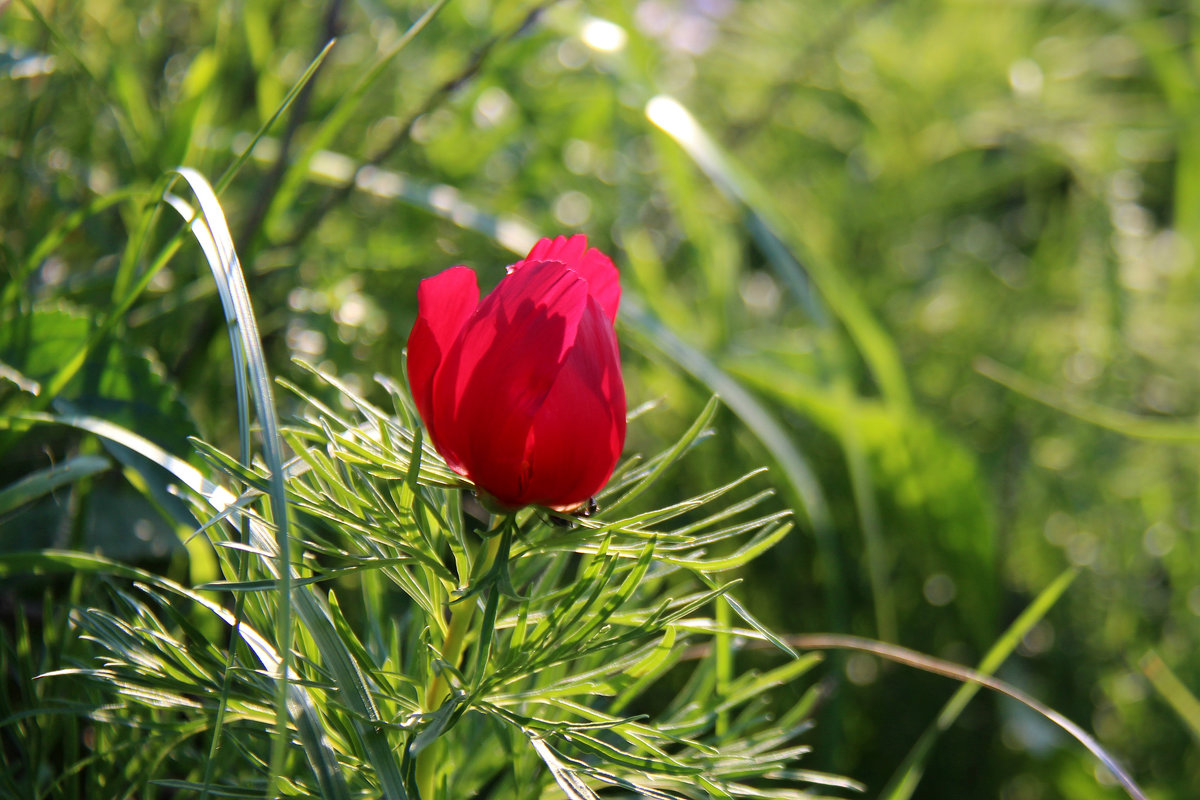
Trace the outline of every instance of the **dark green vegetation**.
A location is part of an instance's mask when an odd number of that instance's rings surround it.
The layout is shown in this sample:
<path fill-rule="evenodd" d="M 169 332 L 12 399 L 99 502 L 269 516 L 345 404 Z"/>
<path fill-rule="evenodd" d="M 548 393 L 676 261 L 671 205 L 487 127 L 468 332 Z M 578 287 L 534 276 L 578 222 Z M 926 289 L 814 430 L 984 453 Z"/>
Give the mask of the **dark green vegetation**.
<path fill-rule="evenodd" d="M 161 200 L 170 169 L 189 165 L 217 185 L 246 276 L 269 370 L 349 416 L 341 395 L 291 360 L 311 362 L 386 409 L 394 401 L 373 375 L 400 377 L 418 280 L 452 264 L 490 265 L 495 279 L 538 235 L 583 230 L 622 267 L 627 294 L 620 325 L 631 406 L 660 401 L 631 423 L 628 451 L 652 456 L 678 440 L 715 392 L 725 401 L 708 438 L 638 499 L 640 512 L 688 499 L 767 464 L 749 483 L 796 511 L 797 529 L 745 570 L 735 594 L 777 633 L 850 632 L 975 665 L 1020 613 L 1072 566 L 1080 573 L 996 673 L 1089 728 L 1155 798 L 1193 798 L 1200 787 L 1200 634 L 1199 426 L 1200 72 L 1195 16 L 1137 4 L 659 0 L 598 4 L 451 0 L 410 41 L 403 38 L 427 7 L 394 3 L 22 2 L 0 6 L 0 552 L 56 547 L 95 552 L 193 587 L 218 578 L 217 560 L 159 468 L 60 422 L 81 413 L 133 430 L 218 480 L 188 436 L 236 454 L 242 441 L 233 356 L 216 286 L 203 255 Z M 168 716 L 108 720 L 111 684 L 34 674 L 100 664 L 104 641 L 119 641 L 120 623 L 222 642 L 182 610 L 149 608 L 124 577 L 83 562 L 26 561 L 0 556 L 0 754 L 13 781 L 0 788 L 105 797 L 139 778 L 203 781 L 206 767 L 271 758 L 272 682 L 247 670 L 221 689 L 222 652 L 173 668 L 180 692 L 229 691 L 231 740 L 247 745 L 211 755 L 205 730 L 155 730 Z M 927 754 L 917 797 L 1121 798 L 1083 749 L 1013 702 L 982 692 Z M 953 682 L 858 654 L 829 657 L 814 672 L 829 682 L 802 765 L 852 775 L 875 797 L 907 769 L 904 761 L 956 687 Z M 757 647 L 737 653 L 737 668 L 779 668 L 783 657 Z M 311 407 L 278 387 L 274 396 L 285 425 Z M 366 638 L 363 603 L 349 600 L 336 619 Z M 667 707 L 687 675 L 670 673 L 646 710 Z M 245 162 L 220 180 L 280 106 L 287 106 Z M 779 714 L 800 705 L 806 684 L 771 695 Z M 283 781 L 309 785 L 310 764 L 293 757 Z M 392 597 L 373 573 L 351 596 Z M 340 729 L 347 764 L 371 747 Z"/>

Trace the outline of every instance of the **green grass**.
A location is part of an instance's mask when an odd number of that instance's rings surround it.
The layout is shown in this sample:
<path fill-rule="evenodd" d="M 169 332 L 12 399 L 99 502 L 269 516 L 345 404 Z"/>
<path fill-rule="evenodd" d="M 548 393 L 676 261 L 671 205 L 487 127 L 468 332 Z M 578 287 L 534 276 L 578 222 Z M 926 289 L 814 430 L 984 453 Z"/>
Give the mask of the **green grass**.
<path fill-rule="evenodd" d="M 991 691 L 963 705 L 967 688 L 859 653 L 790 662 L 778 646 L 818 632 L 869 638 L 993 673 L 1080 724 L 1156 799 L 1195 795 L 1200 589 L 1196 440 L 1200 192 L 1195 149 L 1197 76 L 1192 12 L 1073 4 L 743 2 L 323 4 L 17 3 L 0 10 L 0 740 L 2 795 L 75 797 L 276 794 L 520 793 L 517 786 L 598 786 L 701 769 L 716 797 L 762 731 L 817 723 L 789 780 L 848 774 L 871 796 L 1123 797 L 1085 750 Z M 628 464 L 595 528 L 564 532 L 524 517 L 505 571 L 478 573 L 458 645 L 440 608 L 483 556 L 450 476 L 419 443 L 400 381 L 418 280 L 455 263 L 472 264 L 489 284 L 539 235 L 577 230 L 616 258 L 627 294 L 619 326 L 631 409 Z M 638 630 L 608 666 L 598 654 L 539 666 L 518 657 L 535 640 L 550 652 Z M 431 717 L 418 716 L 440 657 L 451 698 Z M 468 763 L 457 778 L 428 764 Z M 536 598 L 527 612 L 504 589 Z M 380 536 L 380 518 L 406 521 Z"/>

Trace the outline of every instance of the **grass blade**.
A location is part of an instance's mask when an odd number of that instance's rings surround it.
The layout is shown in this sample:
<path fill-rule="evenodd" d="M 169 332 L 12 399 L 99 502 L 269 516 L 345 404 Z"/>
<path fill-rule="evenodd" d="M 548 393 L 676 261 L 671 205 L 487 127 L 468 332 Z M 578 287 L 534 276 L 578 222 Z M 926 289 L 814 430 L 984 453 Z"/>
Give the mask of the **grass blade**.
<path fill-rule="evenodd" d="M 808 288 L 808 278 L 812 279 L 824 299 L 844 325 L 867 361 L 883 394 L 891 400 L 906 407 L 911 405 L 911 396 L 902 362 L 893 343 L 865 305 L 836 269 L 809 253 L 800 258 L 793 254 L 804 251 L 788 238 L 782 215 L 774 210 L 766 192 L 740 171 L 685 107 L 673 98 L 659 94 L 645 105 L 645 116 L 675 141 L 722 191 L 744 207 L 749 215 L 749 230 L 781 278 L 800 302 L 821 322 L 822 315 Z"/>
<path fill-rule="evenodd" d="M 988 358 L 978 358 L 974 365 L 977 372 L 1011 390 L 1030 399 L 1101 428 L 1133 438 L 1172 443 L 1188 443 L 1200 440 L 1200 426 L 1191 421 L 1179 421 L 1148 418 L 1105 407 L 1082 398 L 1040 383 L 1014 370 Z"/>
<path fill-rule="evenodd" d="M 219 288 L 227 319 L 231 325 L 231 337 L 236 333 L 239 342 L 235 343 L 235 374 L 238 379 L 239 419 L 243 445 L 244 461 L 248 461 L 250 428 L 244 398 L 247 393 L 243 375 L 249 380 L 248 390 L 261 431 L 263 455 L 269 474 L 268 495 L 274 523 L 278 563 L 276 645 L 281 657 L 276 698 L 277 724 L 279 728 L 272 754 L 272 776 L 281 775 L 287 743 L 283 724 L 287 717 L 287 688 L 290 678 L 293 629 L 292 598 L 291 542 L 283 467 L 283 447 L 271 386 L 256 320 L 251 304 L 243 273 L 223 211 L 212 187 L 200 173 L 183 166 L 174 172 L 187 182 L 200 204 L 201 217 L 185 218 L 200 244 Z M 172 203 L 182 214 L 183 209 Z"/>
<path fill-rule="evenodd" d="M 32 473 L 0 489 L 0 516 L 55 490 L 60 487 L 106 470 L 111 465 L 107 458 L 93 455 L 81 455 L 70 459 L 62 463 Z"/>
<path fill-rule="evenodd" d="M 957 690 L 943 707 L 935 721 L 927 728 L 900 765 L 880 795 L 881 800 L 908 800 L 914 793 L 923 773 L 925 762 L 938 736 L 950 728 L 981 686 L 975 683 L 966 683 Z M 1038 595 L 996 642 L 982 660 L 977 668 L 980 673 L 991 675 L 1000 667 L 1024 637 L 1048 612 L 1071 584 L 1077 574 L 1077 570 L 1071 569 L 1062 573 Z"/>
<path fill-rule="evenodd" d="M 1151 650 L 1141 660 L 1140 669 L 1158 693 L 1172 708 L 1186 725 L 1195 740 L 1200 744 L 1200 702 L 1155 651 Z"/>
<path fill-rule="evenodd" d="M 916 652 L 907 648 L 854 636 L 835 634 L 799 634 L 786 637 L 789 644 L 800 649 L 844 649 L 867 653 L 928 672 L 988 688 L 1023 704 L 1060 728 L 1085 747 L 1116 779 L 1132 800 L 1148 800 L 1147 796 L 1120 763 L 1103 748 L 1096 739 L 1075 722 L 1012 685 L 976 670 Z"/>

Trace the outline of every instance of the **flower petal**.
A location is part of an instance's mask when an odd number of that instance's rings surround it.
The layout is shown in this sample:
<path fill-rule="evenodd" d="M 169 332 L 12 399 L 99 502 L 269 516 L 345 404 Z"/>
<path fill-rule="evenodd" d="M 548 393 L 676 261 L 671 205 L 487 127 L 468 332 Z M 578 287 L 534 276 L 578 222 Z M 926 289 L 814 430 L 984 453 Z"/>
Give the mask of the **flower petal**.
<path fill-rule="evenodd" d="M 440 422 L 445 419 L 442 410 L 433 401 L 433 389 L 435 378 L 453 344 L 472 313 L 479 306 L 479 289 L 474 271 L 464 266 L 456 266 L 422 281 L 418 289 L 418 316 L 408 340 L 407 351 L 407 369 L 410 387 L 419 413 L 434 444 L 454 469 L 461 471 L 461 462 L 453 451 L 444 448 Z"/>
<path fill-rule="evenodd" d="M 510 267 L 513 272 L 530 264 L 542 261 L 560 261 L 569 268 L 577 272 L 588 282 L 589 292 L 595 299 L 611 322 L 615 322 L 619 306 L 621 291 L 618 272 L 611 259 L 598 249 L 587 247 L 587 237 L 581 233 L 568 238 L 562 235 L 553 239 L 545 238 L 538 241 L 525 258 Z"/>
<path fill-rule="evenodd" d="M 470 478 L 506 505 L 521 505 L 521 487 L 527 482 L 530 467 L 525 447 L 534 417 L 557 376 L 588 305 L 587 282 L 558 262 L 541 262 L 506 276 L 465 324 L 434 380 L 432 399 L 443 419 L 438 429 L 446 448 L 457 455 Z"/>
<path fill-rule="evenodd" d="M 589 308 L 579 325 L 576 339 L 535 417 L 527 447 L 530 464 L 530 480 L 522 489 L 525 501 L 565 510 L 591 498 L 607 483 L 623 448 L 626 430 L 626 401 L 615 332 L 597 302 L 589 297 Z"/>

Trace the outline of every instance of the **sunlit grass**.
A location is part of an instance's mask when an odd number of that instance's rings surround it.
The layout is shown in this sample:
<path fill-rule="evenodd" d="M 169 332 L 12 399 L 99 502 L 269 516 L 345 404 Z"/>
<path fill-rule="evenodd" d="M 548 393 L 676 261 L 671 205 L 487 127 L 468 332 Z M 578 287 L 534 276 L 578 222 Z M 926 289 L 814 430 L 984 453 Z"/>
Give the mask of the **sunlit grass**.
<path fill-rule="evenodd" d="M 419 280 L 455 263 L 509 263 L 539 235 L 583 230 L 617 258 L 629 299 L 619 326 L 631 406 L 658 403 L 630 427 L 630 454 L 675 453 L 618 474 L 612 523 L 679 505 L 751 474 L 738 500 L 775 489 L 760 528 L 653 517 L 662 569 L 698 570 L 697 593 L 742 577 L 710 621 L 776 637 L 825 631 L 887 641 L 996 674 L 1088 727 L 1153 797 L 1184 798 L 1200 780 L 1194 737 L 1200 573 L 1194 520 L 1198 232 L 1193 48 L 1184 14 L 1028 5 L 626 2 L 604 7 L 525 2 L 285 7 L 267 0 L 240 9 L 152 4 L 54 4 L 19 0 L 0 11 L 0 447 L 0 553 L 57 548 L 73 553 L 9 567 L 0 594 L 0 758 L 0 794 L 79 797 L 215 786 L 222 775 L 248 775 L 251 797 L 298 790 L 341 796 L 379 785 L 412 703 L 422 640 L 393 598 L 419 548 L 372 535 L 371 504 L 395 510 L 419 495 L 451 498 L 455 477 L 429 456 L 400 488 L 388 483 L 416 426 L 397 388 Z M 1091 760 L 989 697 L 946 707 L 953 688 L 905 670 L 831 657 L 798 677 L 828 680 L 828 692 L 780 687 L 767 708 L 719 714 L 719 731 L 736 732 L 769 711 L 817 721 L 803 765 L 919 796 L 1121 796 L 1095 776 Z M 612 715 L 640 706 L 685 716 L 686 699 L 761 689 L 746 668 L 783 669 L 726 630 L 691 684 L 682 628 L 650 643 Z M 640 561 L 645 538 L 617 530 L 537 526 L 513 557 Z M 221 615 L 161 602 L 165 581 L 254 623 L 278 662 L 233 645 Z M 578 767 L 548 739 L 497 739 L 518 785 L 551 764 L 562 776 Z M 229 231 L 187 223 L 207 179 Z M 114 712 L 102 651 L 129 674 L 121 712 Z M 215 504 L 199 514 L 177 495 L 182 472 Z M 292 527 L 300 514 L 347 526 L 349 539 Z M 536 620 L 496 607 L 497 642 Z M 212 277 L 236 246 L 240 269 L 232 283 Z M 573 757 L 586 761 L 612 742 L 582 739 Z M 636 604 L 614 618 L 633 626 L 647 618 Z M 293 658 L 304 683 L 277 680 Z M 414 777 L 397 770 L 391 792 L 410 789 Z M 219 530 L 244 545 L 210 547 Z M 361 686 L 355 662 L 379 667 Z M 699 428 L 702 445 L 671 450 Z M 1079 574 L 1058 598 L 1064 568 Z"/>

